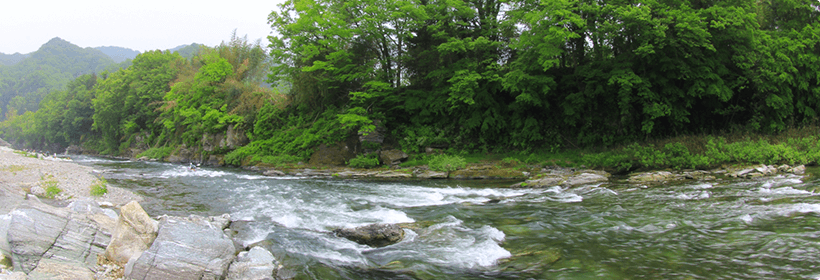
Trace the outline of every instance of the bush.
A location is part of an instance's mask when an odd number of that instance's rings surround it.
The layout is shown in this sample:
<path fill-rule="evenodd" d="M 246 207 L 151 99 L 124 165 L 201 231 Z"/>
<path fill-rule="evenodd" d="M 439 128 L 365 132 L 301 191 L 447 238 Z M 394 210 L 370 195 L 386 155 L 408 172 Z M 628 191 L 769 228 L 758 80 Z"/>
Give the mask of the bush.
<path fill-rule="evenodd" d="M 62 192 L 62 190 L 57 186 L 59 182 L 55 181 L 47 181 L 43 183 L 43 186 L 45 190 L 45 197 L 51 199 L 55 198 L 58 194 Z"/>
<path fill-rule="evenodd" d="M 380 166 L 380 161 L 379 161 L 377 153 L 371 153 L 367 155 L 359 155 L 349 161 L 348 164 L 350 167 L 359 168 L 371 168 Z"/>
<path fill-rule="evenodd" d="M 438 171 L 446 171 L 448 172 L 457 170 L 466 167 L 466 161 L 463 157 L 454 155 L 448 155 L 444 154 L 442 155 L 436 155 L 431 157 L 428 161 L 428 165 L 431 170 Z"/>
<path fill-rule="evenodd" d="M 174 147 L 157 147 L 155 148 L 151 148 L 141 153 L 136 156 L 137 158 L 146 157 L 153 159 L 161 159 L 166 157 L 169 156 L 174 149 Z"/>

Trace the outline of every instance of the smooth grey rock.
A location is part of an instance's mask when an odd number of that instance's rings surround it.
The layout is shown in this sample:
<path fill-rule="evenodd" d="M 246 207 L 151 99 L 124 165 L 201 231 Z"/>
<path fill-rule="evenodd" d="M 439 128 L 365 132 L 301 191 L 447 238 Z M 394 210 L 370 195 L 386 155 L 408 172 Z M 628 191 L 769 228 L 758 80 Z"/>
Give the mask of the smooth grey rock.
<path fill-rule="evenodd" d="M 578 175 L 572 176 L 566 179 L 561 185 L 568 186 L 573 186 L 590 184 L 608 181 L 608 177 L 600 174 L 593 173 L 589 173 L 585 172 Z"/>
<path fill-rule="evenodd" d="M 648 172 L 633 174 L 626 180 L 631 183 L 644 183 L 663 182 L 667 181 L 676 180 L 678 176 L 677 175 L 667 171 L 657 171 L 653 172 Z"/>
<path fill-rule="evenodd" d="M 418 171 L 414 173 L 415 177 L 423 179 L 446 179 L 448 176 L 447 172 L 436 171 L 430 170 L 425 170 L 421 171 Z"/>
<path fill-rule="evenodd" d="M 14 270 L 29 273 L 33 270 L 46 252 L 50 249 L 62 232 L 68 222 L 68 212 L 64 209 L 60 209 L 32 201 L 27 202 L 11 212 L 11 220 L 7 235 L 8 240 L 13 262 Z"/>
<path fill-rule="evenodd" d="M 234 260 L 237 250 L 232 240 L 224 234 L 221 228 L 215 226 L 205 218 L 197 218 L 161 217 L 158 234 L 150 248 L 142 253 L 133 264 L 132 268 L 126 276 L 132 279 L 221 279 L 226 277 L 229 264 Z"/>
<path fill-rule="evenodd" d="M 3 215 L 0 215 L 0 258 L 4 258 L 8 257 L 10 263 L 11 251 L 7 236 L 11 220 L 11 214 L 7 214 Z"/>
<path fill-rule="evenodd" d="M 395 224 L 373 224 L 354 228 L 336 229 L 332 231 L 336 236 L 345 238 L 355 242 L 373 247 L 383 247 L 400 242 L 404 236 L 404 230 Z"/>
<path fill-rule="evenodd" d="M 268 176 L 283 176 L 287 175 L 283 172 L 278 170 L 270 169 L 272 170 L 267 170 L 263 172 L 263 175 Z"/>
<path fill-rule="evenodd" d="M 274 272 L 279 268 L 274 257 L 269 251 L 261 247 L 257 246 L 252 248 L 248 251 L 240 252 L 234 262 L 230 265 L 228 273 L 227 279 L 272 279 Z"/>

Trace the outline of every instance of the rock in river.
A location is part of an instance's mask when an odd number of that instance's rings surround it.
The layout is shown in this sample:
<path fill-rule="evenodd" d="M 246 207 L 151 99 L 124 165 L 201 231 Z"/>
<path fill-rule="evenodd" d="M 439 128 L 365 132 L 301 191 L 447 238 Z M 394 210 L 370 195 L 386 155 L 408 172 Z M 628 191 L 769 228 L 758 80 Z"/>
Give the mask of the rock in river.
<path fill-rule="evenodd" d="M 336 229 L 332 231 L 336 236 L 345 238 L 361 244 L 373 247 L 383 247 L 397 243 L 402 240 L 404 236 L 404 230 L 395 224 L 373 224 L 354 228 Z"/>

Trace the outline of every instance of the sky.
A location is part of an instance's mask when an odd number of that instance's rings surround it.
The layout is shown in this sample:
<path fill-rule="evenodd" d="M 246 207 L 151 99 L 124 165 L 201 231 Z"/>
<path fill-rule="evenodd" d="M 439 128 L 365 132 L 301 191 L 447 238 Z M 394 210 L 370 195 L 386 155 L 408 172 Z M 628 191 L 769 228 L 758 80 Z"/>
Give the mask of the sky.
<path fill-rule="evenodd" d="M 239 37 L 247 36 L 250 43 L 262 38 L 262 45 L 267 46 L 267 36 L 271 34 L 271 29 L 267 22 L 267 16 L 274 10 L 278 10 L 278 5 L 283 0 L 261 1 L 256 0 L 208 1 L 174 0 L 100 1 L 61 1 L 22 0 L 4 2 L 0 14 L 0 52 L 6 54 L 34 52 L 51 39 L 55 37 L 59 37 L 81 47 L 115 46 L 133 49 L 142 52 L 159 49 L 163 50 L 193 43 L 215 46 L 224 41 L 229 41 L 234 29 Z"/>

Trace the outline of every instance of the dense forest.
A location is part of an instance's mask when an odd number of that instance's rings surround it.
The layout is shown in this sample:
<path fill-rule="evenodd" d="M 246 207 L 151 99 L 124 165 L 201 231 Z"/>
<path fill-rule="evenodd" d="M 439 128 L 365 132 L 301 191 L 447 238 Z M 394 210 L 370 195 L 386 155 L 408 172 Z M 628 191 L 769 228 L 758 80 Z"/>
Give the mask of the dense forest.
<path fill-rule="evenodd" d="M 342 141 L 351 135 L 387 131 L 387 144 L 414 153 L 434 144 L 462 150 L 514 149 L 558 149 L 620 144 L 641 140 L 724 131 L 770 133 L 817 123 L 820 105 L 820 2 L 814 0 L 726 1 L 515 1 L 475 0 L 469 1 L 289 0 L 268 16 L 274 33 L 267 48 L 236 37 L 214 48 L 202 46 L 198 54 L 186 60 L 177 53 L 156 51 L 139 54 L 128 69 L 80 76 L 65 88 L 53 91 L 39 104 L 39 111 L 11 116 L 1 125 L 7 140 L 38 147 L 78 144 L 109 154 L 123 154 L 138 140 L 147 144 L 153 157 L 165 156 L 181 146 L 202 147 L 203 136 L 239 128 L 251 141 L 243 147 L 207 151 L 225 155 L 226 164 L 306 159 L 317 145 Z M 266 75 L 273 88 L 261 87 Z"/>

